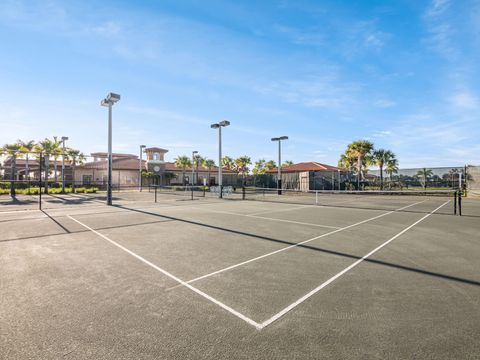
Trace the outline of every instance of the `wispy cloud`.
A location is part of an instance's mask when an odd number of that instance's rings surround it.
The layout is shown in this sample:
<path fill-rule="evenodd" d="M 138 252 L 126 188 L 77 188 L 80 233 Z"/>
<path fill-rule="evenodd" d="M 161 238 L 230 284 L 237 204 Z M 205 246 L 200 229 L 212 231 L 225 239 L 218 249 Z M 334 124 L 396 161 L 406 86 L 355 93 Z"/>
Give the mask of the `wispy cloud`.
<path fill-rule="evenodd" d="M 479 108 L 480 106 L 480 101 L 479 97 L 473 94 L 472 92 L 468 91 L 464 91 L 457 93 L 450 97 L 450 103 L 456 108 L 462 110 L 474 110 Z"/>

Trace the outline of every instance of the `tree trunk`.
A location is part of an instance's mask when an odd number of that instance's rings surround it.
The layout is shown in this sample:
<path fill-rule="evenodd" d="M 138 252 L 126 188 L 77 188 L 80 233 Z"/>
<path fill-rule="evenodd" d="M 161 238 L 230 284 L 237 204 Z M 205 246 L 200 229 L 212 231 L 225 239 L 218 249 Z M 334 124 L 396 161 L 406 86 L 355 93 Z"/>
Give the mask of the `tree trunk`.
<path fill-rule="evenodd" d="M 360 183 L 362 176 L 362 166 L 363 160 L 361 156 L 359 156 L 357 160 L 357 172 L 358 170 L 357 179 L 357 189 L 360 190 Z"/>
<path fill-rule="evenodd" d="M 26 160 L 25 171 L 25 175 L 28 181 L 29 177 L 29 155 L 30 154 L 26 153 Z"/>
<path fill-rule="evenodd" d="M 49 159 L 48 155 L 45 155 L 45 194 L 48 194 L 48 187 L 49 169 Z"/>
<path fill-rule="evenodd" d="M 15 189 L 16 167 L 16 159 L 15 155 L 12 156 L 11 169 L 11 178 L 10 191 L 10 195 L 13 197 L 15 197 L 16 193 Z"/>
<path fill-rule="evenodd" d="M 57 159 L 55 156 L 54 161 L 54 181 L 57 182 Z"/>
<path fill-rule="evenodd" d="M 383 163 L 380 167 L 380 188 L 382 191 L 384 187 L 383 184 Z"/>
<path fill-rule="evenodd" d="M 75 176 L 76 162 L 74 158 L 72 161 L 72 193 L 75 193 Z"/>

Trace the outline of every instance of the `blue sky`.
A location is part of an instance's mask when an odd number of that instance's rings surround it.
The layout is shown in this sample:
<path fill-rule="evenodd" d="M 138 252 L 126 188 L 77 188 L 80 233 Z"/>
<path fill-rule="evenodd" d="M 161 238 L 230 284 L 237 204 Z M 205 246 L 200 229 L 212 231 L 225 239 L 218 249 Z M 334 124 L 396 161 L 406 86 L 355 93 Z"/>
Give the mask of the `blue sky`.
<path fill-rule="evenodd" d="M 402 167 L 480 164 L 480 0 L 326 1 L 287 0 L 283 1 L 109 1 L 1 0 L 0 8 L 0 143 L 65 135 L 70 137 L 69 144 L 87 153 L 106 150 L 106 111 L 98 104 L 108 91 L 120 92 L 122 99 L 114 108 L 114 151 L 137 153 L 139 143 L 170 149 L 167 159 L 196 150 L 213 159 L 217 158 L 217 133 L 210 128 L 211 123 L 227 118 L 233 124 L 224 131 L 224 153 L 233 157 L 246 154 L 253 158 L 276 159 L 276 147 L 269 138 L 284 135 L 291 137 L 283 147 L 283 158 L 295 161 L 316 161 L 334 165 L 348 143 L 357 139 L 367 139 L 396 153 Z"/>

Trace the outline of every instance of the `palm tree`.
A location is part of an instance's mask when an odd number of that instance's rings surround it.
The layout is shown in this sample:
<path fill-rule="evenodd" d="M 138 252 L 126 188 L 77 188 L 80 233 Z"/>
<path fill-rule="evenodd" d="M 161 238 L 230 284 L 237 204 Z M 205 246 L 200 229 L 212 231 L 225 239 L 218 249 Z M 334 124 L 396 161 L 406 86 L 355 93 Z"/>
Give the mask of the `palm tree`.
<path fill-rule="evenodd" d="M 75 192 L 75 172 L 77 163 L 82 164 L 86 159 L 85 155 L 79 150 L 77 150 L 72 148 L 68 148 L 67 147 L 65 157 L 71 161 L 72 169 L 72 192 Z"/>
<path fill-rule="evenodd" d="M 425 189 L 427 188 L 427 180 L 433 175 L 433 171 L 430 169 L 423 168 L 423 169 L 418 171 L 416 175 L 419 179 Z"/>
<path fill-rule="evenodd" d="M 357 159 L 357 187 L 360 188 L 360 181 L 364 178 L 362 169 L 363 169 L 365 158 L 372 153 L 374 147 L 373 143 L 367 140 L 357 140 L 348 145 L 347 151 L 353 156 Z"/>
<path fill-rule="evenodd" d="M 25 152 L 26 163 L 25 166 L 25 176 L 28 180 L 29 176 L 29 153 L 32 152 L 35 146 L 35 141 L 33 140 L 27 141 L 17 140 L 17 142 L 20 146 L 22 152 Z"/>
<path fill-rule="evenodd" d="M 251 158 L 245 155 L 243 155 L 236 159 L 235 158 L 234 164 L 235 162 L 235 168 L 236 172 L 242 175 L 242 184 L 246 183 L 245 182 L 245 175 L 248 173 L 249 169 L 248 165 L 251 165 Z"/>
<path fill-rule="evenodd" d="M 208 185 L 210 185 L 211 174 L 211 170 L 215 165 L 215 164 L 214 160 L 205 158 L 203 161 L 203 166 L 207 168 L 208 170 Z"/>
<path fill-rule="evenodd" d="M 56 136 L 54 136 L 54 141 L 55 147 L 51 153 L 54 159 L 54 180 L 56 183 L 58 178 L 57 175 L 57 162 L 58 158 L 62 153 L 61 145 L 62 143 L 59 139 L 58 141 Z"/>
<path fill-rule="evenodd" d="M 196 169 L 196 179 L 197 181 L 195 183 L 195 179 L 192 179 L 192 184 L 198 183 L 198 177 L 199 179 L 198 172 L 199 166 L 202 165 L 205 159 L 200 155 L 196 154 L 193 161 L 194 162 L 193 166 L 194 165 Z"/>
<path fill-rule="evenodd" d="M 35 147 L 35 150 L 43 154 L 45 162 L 45 193 L 49 194 L 48 193 L 48 185 L 49 167 L 49 163 L 51 154 L 55 151 L 56 148 L 58 148 L 58 144 L 54 141 L 51 140 L 47 138 L 45 138 L 45 139 L 37 143 Z"/>
<path fill-rule="evenodd" d="M 5 153 L 11 157 L 11 173 L 10 190 L 10 194 L 13 198 L 16 194 L 15 193 L 16 167 L 16 161 L 18 154 L 22 147 L 18 144 L 5 144 L 2 149 L 4 153 Z"/>
<path fill-rule="evenodd" d="M 229 171 L 233 170 L 235 166 L 235 162 L 234 161 L 231 157 L 227 156 L 224 156 L 222 159 L 222 167 Z"/>
<path fill-rule="evenodd" d="M 266 164 L 266 160 L 264 159 L 260 159 L 256 161 L 253 170 L 252 168 L 252 172 L 254 176 L 254 186 L 256 186 L 256 177 L 259 175 L 263 175 L 267 171 Z"/>
<path fill-rule="evenodd" d="M 293 165 L 293 161 L 289 160 L 285 161 L 282 165 L 282 167 L 285 167 Z"/>
<path fill-rule="evenodd" d="M 276 162 L 272 160 L 270 160 L 265 163 L 265 167 L 267 171 L 270 170 L 272 170 L 276 168 L 277 166 Z"/>
<path fill-rule="evenodd" d="M 373 152 L 373 158 L 372 156 L 373 163 L 379 167 L 380 171 L 380 189 L 383 190 L 383 171 L 384 167 L 388 162 L 393 160 L 395 159 L 395 155 L 392 151 L 383 149 L 378 149 Z"/>
<path fill-rule="evenodd" d="M 392 159 L 386 162 L 385 166 L 385 170 L 388 175 L 389 173 L 390 183 L 392 180 L 392 174 L 397 173 L 399 168 L 398 165 L 398 160 L 395 158 Z"/>
<path fill-rule="evenodd" d="M 350 172 L 352 171 L 357 160 L 355 156 L 353 156 L 352 152 L 347 149 L 344 154 L 341 155 L 339 160 L 338 163 L 338 167 L 346 169 Z"/>
<path fill-rule="evenodd" d="M 182 184 L 185 185 L 185 174 L 186 168 L 192 166 L 191 160 L 188 156 L 184 155 L 180 156 L 178 156 L 175 160 L 174 158 L 175 164 L 175 166 L 182 169 Z"/>

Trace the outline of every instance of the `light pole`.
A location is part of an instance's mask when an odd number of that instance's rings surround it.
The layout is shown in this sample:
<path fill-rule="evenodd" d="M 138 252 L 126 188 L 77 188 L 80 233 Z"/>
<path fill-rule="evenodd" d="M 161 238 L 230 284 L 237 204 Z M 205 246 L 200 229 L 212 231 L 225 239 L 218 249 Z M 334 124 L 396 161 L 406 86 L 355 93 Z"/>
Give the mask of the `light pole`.
<path fill-rule="evenodd" d="M 142 159 L 143 149 L 147 148 L 146 147 L 146 145 L 140 145 L 140 149 L 139 164 L 139 191 L 141 192 L 143 187 L 142 178 Z"/>
<path fill-rule="evenodd" d="M 194 172 L 195 166 L 194 167 L 195 158 L 195 154 L 198 154 L 198 151 L 192 151 L 192 175 L 191 184 L 193 188 L 194 184 L 194 178 L 195 174 Z"/>
<path fill-rule="evenodd" d="M 101 102 L 101 106 L 108 107 L 108 171 L 107 194 L 107 205 L 112 205 L 112 108 L 113 104 L 114 104 L 120 100 L 120 95 L 113 93 L 109 93 Z"/>
<path fill-rule="evenodd" d="M 222 135 L 221 131 L 222 127 L 230 126 L 230 122 L 226 120 L 222 121 L 211 125 L 211 128 L 220 130 L 219 131 L 219 153 L 218 172 L 218 176 L 219 194 L 219 198 L 223 197 L 223 191 L 222 170 Z"/>
<path fill-rule="evenodd" d="M 282 188 L 281 169 L 281 141 L 284 140 L 288 140 L 288 136 L 280 136 L 282 137 L 272 138 L 271 141 L 278 141 L 278 170 L 277 174 L 278 178 L 277 181 L 277 185 L 278 195 L 281 195 L 282 193 Z"/>
<path fill-rule="evenodd" d="M 62 193 L 66 192 L 65 191 L 65 141 L 69 139 L 68 137 L 63 136 L 61 137 L 62 143 L 62 170 L 61 174 L 62 178 Z"/>

